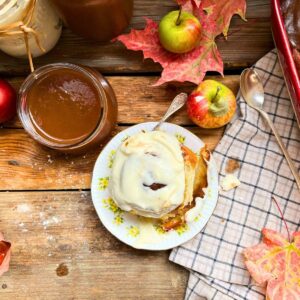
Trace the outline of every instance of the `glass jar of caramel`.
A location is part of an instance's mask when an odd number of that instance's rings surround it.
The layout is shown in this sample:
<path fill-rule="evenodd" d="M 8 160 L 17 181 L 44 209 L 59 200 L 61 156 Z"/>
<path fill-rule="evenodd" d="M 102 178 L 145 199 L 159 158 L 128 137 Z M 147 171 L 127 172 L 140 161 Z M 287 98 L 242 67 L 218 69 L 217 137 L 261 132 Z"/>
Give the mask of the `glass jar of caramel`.
<path fill-rule="evenodd" d="M 65 63 L 56 63 L 41 67 L 32 73 L 26 78 L 19 91 L 18 108 L 18 115 L 25 129 L 35 140 L 44 145 L 57 150 L 70 153 L 81 153 L 105 140 L 110 134 L 113 129 L 117 119 L 117 103 L 114 92 L 105 78 L 99 73 L 91 68 Z"/>
<path fill-rule="evenodd" d="M 133 0 L 74 0 L 70 1 L 62 0 L 50 0 L 56 7 L 62 18 L 68 27 L 75 33 L 81 36 L 99 41 L 108 41 L 122 32 L 128 25 L 132 17 L 133 5 Z"/>

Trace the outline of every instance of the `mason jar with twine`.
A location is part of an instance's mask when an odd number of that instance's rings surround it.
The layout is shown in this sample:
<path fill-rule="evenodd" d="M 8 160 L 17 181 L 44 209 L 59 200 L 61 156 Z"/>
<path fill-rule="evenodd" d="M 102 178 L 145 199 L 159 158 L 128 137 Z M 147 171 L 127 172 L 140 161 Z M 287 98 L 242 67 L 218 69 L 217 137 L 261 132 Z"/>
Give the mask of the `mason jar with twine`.
<path fill-rule="evenodd" d="M 56 12 L 47 0 L 0 0 L 0 50 L 14 57 L 28 57 L 31 72 L 34 72 L 33 59 L 31 58 L 45 54 L 53 48 L 57 42 L 61 34 L 62 24 Z"/>

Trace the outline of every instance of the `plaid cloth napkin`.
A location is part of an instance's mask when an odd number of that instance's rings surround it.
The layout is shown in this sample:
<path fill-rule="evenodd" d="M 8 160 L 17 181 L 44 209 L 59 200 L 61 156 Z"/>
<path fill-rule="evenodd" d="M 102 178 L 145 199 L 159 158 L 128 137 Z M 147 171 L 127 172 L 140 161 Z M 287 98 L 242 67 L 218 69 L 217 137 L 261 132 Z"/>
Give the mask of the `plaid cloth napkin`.
<path fill-rule="evenodd" d="M 190 241 L 172 251 L 170 256 L 170 260 L 187 268 L 190 273 L 185 299 L 197 299 L 201 296 L 208 299 L 226 300 L 231 299 L 264 299 L 264 288 L 255 286 L 246 270 L 242 253 L 244 248 L 255 245 L 261 241 L 261 229 L 265 227 L 286 233 L 278 211 L 271 198 L 274 196 L 282 209 L 290 231 L 299 230 L 300 208 L 300 195 L 291 172 L 270 129 L 258 112 L 247 106 L 241 96 L 238 100 L 240 110 L 237 118 L 228 125 L 224 136 L 214 152 L 214 156 L 220 168 L 220 180 L 224 179 L 227 160 L 231 158 L 239 161 L 241 165 L 235 174 L 241 182 L 241 186 L 227 192 L 221 191 L 219 197 L 217 206 L 205 229 Z M 280 134 L 291 156 L 299 169 L 300 163 L 300 134 L 276 54 L 274 49 L 257 62 L 254 67 L 262 79 L 265 91 L 265 101 L 264 108 L 269 114 Z"/>

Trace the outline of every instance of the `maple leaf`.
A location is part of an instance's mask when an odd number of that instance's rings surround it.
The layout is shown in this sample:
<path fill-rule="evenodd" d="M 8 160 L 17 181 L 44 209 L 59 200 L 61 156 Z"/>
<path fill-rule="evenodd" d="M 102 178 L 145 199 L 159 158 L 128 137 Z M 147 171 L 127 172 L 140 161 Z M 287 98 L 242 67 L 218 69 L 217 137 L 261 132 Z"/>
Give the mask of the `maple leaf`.
<path fill-rule="evenodd" d="M 197 7 L 199 7 L 201 2 L 201 0 L 177 0 L 177 3 L 182 6 L 183 6 L 190 2 Z"/>
<path fill-rule="evenodd" d="M 150 58 L 154 61 L 160 63 L 163 68 L 161 77 L 155 85 L 160 85 L 166 82 L 175 81 L 181 82 L 188 81 L 198 84 L 202 81 L 207 71 L 215 71 L 223 75 L 223 62 L 215 41 L 216 36 L 222 33 L 226 36 L 231 19 L 234 14 L 239 14 L 244 17 L 246 6 L 245 0 L 204 0 L 200 1 L 192 0 L 177 0 L 182 6 L 183 10 L 192 12 L 199 19 L 202 26 L 202 36 L 198 46 L 193 50 L 184 54 L 174 54 L 164 49 L 159 41 L 158 28 L 158 24 L 150 19 L 146 18 L 146 27 L 142 30 L 137 30 L 133 29 L 130 33 L 118 36 L 115 40 L 121 41 L 127 48 L 135 51 L 142 50 L 145 58 Z"/>
<path fill-rule="evenodd" d="M 264 228 L 262 231 L 263 237 L 263 241 L 258 245 L 248 248 L 243 252 L 246 259 L 245 263 L 248 270 L 255 281 L 260 285 L 267 284 L 266 299 L 271 300 L 296 300 L 300 299 L 300 232 L 295 232 L 293 235 L 294 242 L 290 242 L 281 234 L 273 230 Z"/>
<path fill-rule="evenodd" d="M 203 28 L 207 28 L 197 48 L 189 53 L 181 54 L 175 54 L 168 51 L 163 48 L 160 43 L 158 33 L 158 24 L 150 19 L 146 18 L 146 26 L 144 30 L 133 30 L 127 35 L 122 35 L 116 38 L 120 41 L 123 42 L 128 49 L 135 50 L 142 50 L 145 58 L 150 58 L 154 61 L 160 63 L 163 68 L 161 77 L 155 85 L 159 85 L 174 80 L 181 82 L 188 81 L 198 84 L 202 81 L 207 71 L 216 71 L 222 74 L 223 70 L 223 63 L 221 57 L 214 40 L 215 36 L 207 26 L 206 24 L 202 24 Z"/>
<path fill-rule="evenodd" d="M 234 14 L 238 14 L 246 22 L 245 16 L 246 8 L 246 2 L 242 0 L 229 0 L 225 1 L 213 0 L 202 0 L 202 6 L 204 10 L 207 14 L 210 20 L 214 20 L 217 26 L 216 34 L 222 33 L 226 37 L 227 35 L 231 19 Z"/>
<path fill-rule="evenodd" d="M 10 258 L 11 254 L 11 245 L 10 243 L 3 240 L 4 238 L 0 231 L 0 276 L 4 273 L 8 271 L 9 267 Z"/>

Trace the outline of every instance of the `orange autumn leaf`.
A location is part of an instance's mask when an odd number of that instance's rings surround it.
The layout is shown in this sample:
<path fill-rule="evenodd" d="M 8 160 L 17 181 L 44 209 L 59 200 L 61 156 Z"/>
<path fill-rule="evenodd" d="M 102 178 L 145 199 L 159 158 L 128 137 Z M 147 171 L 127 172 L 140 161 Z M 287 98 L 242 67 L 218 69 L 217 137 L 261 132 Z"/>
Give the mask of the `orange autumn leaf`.
<path fill-rule="evenodd" d="M 293 235 L 293 241 L 289 242 L 283 235 L 273 230 L 264 228 L 262 231 L 263 239 L 261 243 L 255 246 L 248 248 L 244 251 L 245 261 L 246 266 L 250 274 L 257 284 L 262 285 L 266 285 L 266 299 L 271 300 L 300 300 L 300 232 L 295 232 Z"/>
<path fill-rule="evenodd" d="M 185 5 L 189 2 L 193 2 L 191 3 L 197 7 L 199 7 L 201 2 L 201 0 L 177 0 L 176 2 L 180 5 Z"/>
<path fill-rule="evenodd" d="M 199 20 L 202 26 L 202 37 L 197 47 L 193 50 L 187 53 L 181 54 L 174 54 L 164 49 L 160 43 L 158 31 L 158 24 L 154 21 L 147 18 L 145 28 L 141 30 L 132 29 L 130 33 L 118 36 L 116 39 L 124 44 L 128 49 L 136 51 L 143 51 L 144 58 L 150 58 L 155 62 L 159 62 L 163 69 L 161 77 L 155 85 L 160 85 L 166 82 L 175 81 L 182 82 L 187 81 L 199 84 L 203 79 L 208 71 L 214 71 L 223 75 L 223 62 L 215 40 L 217 36 L 223 33 L 226 36 L 231 18 L 236 14 L 240 15 L 244 20 L 246 8 L 246 0 L 204 0 L 200 1 L 192 0 L 177 0 L 182 6 L 183 10 L 193 13 Z"/>
<path fill-rule="evenodd" d="M 217 34 L 223 33 L 224 36 L 227 37 L 227 35 L 231 19 L 233 14 L 237 14 L 245 21 L 246 2 L 239 0 L 228 0 L 224 2 L 217 0 L 202 0 L 202 5 L 208 16 L 216 22 L 217 26 Z"/>

